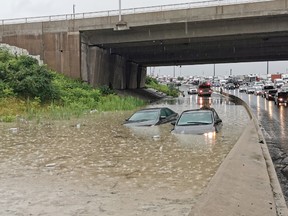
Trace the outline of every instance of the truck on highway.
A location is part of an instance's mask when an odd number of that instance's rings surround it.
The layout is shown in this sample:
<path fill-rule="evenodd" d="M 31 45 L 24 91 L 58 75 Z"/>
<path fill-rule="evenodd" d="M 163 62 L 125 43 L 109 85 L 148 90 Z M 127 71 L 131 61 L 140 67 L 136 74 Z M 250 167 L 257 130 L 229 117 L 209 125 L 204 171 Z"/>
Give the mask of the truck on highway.
<path fill-rule="evenodd" d="M 273 83 L 275 83 L 273 82 L 277 79 L 281 79 L 282 78 L 282 74 L 271 74 L 271 78 L 270 78 Z"/>

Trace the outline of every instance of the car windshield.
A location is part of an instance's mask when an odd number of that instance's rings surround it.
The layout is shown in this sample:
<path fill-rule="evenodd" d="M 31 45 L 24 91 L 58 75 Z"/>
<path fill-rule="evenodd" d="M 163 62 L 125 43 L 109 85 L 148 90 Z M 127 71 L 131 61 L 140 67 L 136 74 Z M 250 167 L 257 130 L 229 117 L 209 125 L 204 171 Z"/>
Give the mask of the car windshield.
<path fill-rule="evenodd" d="M 270 89 L 274 89 L 274 86 L 264 86 L 264 88 L 265 90 Z"/>
<path fill-rule="evenodd" d="M 129 119 L 129 121 L 143 121 L 156 120 L 158 118 L 159 114 L 158 110 L 144 110 L 146 111 L 142 110 L 144 111 L 139 111 L 133 114 Z"/>
<path fill-rule="evenodd" d="M 211 124 L 212 122 L 212 112 L 192 111 L 194 112 L 187 112 L 183 113 L 178 121 L 177 125 L 181 126 L 188 125 L 192 125 L 207 124 Z"/>
<path fill-rule="evenodd" d="M 202 85 L 198 87 L 201 89 L 210 89 L 212 87 L 210 86 L 206 85 Z"/>
<path fill-rule="evenodd" d="M 278 90 L 274 89 L 276 90 L 270 90 L 267 92 L 271 94 L 272 93 L 277 93 Z"/>

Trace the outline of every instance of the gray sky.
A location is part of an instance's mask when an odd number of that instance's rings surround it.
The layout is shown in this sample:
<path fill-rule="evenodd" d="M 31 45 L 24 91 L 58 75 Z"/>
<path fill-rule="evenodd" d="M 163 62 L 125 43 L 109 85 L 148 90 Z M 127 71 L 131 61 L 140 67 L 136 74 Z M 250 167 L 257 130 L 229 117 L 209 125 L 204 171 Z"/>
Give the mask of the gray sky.
<path fill-rule="evenodd" d="M 76 13 L 91 12 L 99 11 L 116 10 L 119 8 L 119 0 L 5 0 L 7 1 L 2 0 L 0 10 L 0 19 L 5 19 L 26 17 L 37 16 L 55 15 L 64 14 L 71 14 L 73 11 L 73 5 L 75 5 L 75 9 Z M 182 3 L 193 2 L 193 0 L 129 0 L 121 0 L 121 4 L 123 9 L 128 8 L 132 8 L 154 6 L 170 4 L 178 4 Z"/>
<path fill-rule="evenodd" d="M 5 19 L 28 17 L 68 14 L 73 13 L 73 5 L 75 5 L 75 12 L 77 13 L 116 10 L 119 8 L 119 0 L 5 0 L 7 1 L 2 0 L 0 10 L 0 20 Z M 231 73 L 236 75 L 241 74 L 267 74 L 267 62 L 259 62 L 257 63 L 248 63 L 226 64 L 216 64 L 216 75 L 228 75 Z M 122 8 L 131 8 L 155 6 L 161 5 L 187 3 L 195 1 L 197 0 L 121 0 Z M 213 75 L 214 69 L 214 65 L 198 65 L 194 66 L 182 66 L 180 69 L 179 65 L 175 67 L 175 76 L 181 75 L 188 76 L 193 74 L 209 76 Z M 283 61 L 281 62 L 269 62 L 269 73 L 288 73 L 288 61 Z M 174 75 L 174 67 L 151 68 L 154 73 L 161 75 L 165 74 L 170 75 Z"/>

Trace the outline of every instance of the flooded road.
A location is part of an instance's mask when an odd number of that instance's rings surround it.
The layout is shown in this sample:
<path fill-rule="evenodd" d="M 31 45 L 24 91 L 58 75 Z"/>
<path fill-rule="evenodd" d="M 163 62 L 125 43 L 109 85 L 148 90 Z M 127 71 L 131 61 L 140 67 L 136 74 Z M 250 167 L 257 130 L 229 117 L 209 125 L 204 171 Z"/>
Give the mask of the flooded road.
<path fill-rule="evenodd" d="M 19 122 L 11 124 L 0 123 L 1 142 L 0 155 L 0 195 L 0 215 L 106 215 L 128 216 L 132 215 L 175 216 L 187 215 L 215 173 L 218 167 L 237 141 L 249 119 L 244 107 L 233 104 L 223 97 L 213 93 L 212 98 L 199 98 L 196 94 L 171 100 L 165 100 L 149 106 L 167 106 L 180 114 L 183 110 L 197 108 L 204 104 L 215 108 L 223 122 L 223 130 L 214 137 L 206 137 L 202 135 L 174 135 L 170 133 L 173 125 L 168 124 L 160 126 L 141 128 L 129 128 L 122 125 L 123 121 L 134 112 L 95 113 L 85 117 L 68 121 L 54 121 L 37 124 L 29 122 Z"/>

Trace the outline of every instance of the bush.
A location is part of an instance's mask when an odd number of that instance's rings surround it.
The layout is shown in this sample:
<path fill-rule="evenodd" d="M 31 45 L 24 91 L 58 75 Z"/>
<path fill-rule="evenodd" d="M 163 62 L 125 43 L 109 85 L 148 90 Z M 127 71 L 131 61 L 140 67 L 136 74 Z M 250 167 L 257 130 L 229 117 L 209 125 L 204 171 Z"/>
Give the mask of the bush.
<path fill-rule="evenodd" d="M 68 119 L 72 116 L 79 116 L 90 110 L 109 111 L 134 109 L 139 106 L 144 106 L 144 101 L 130 97 L 120 97 L 116 95 L 114 91 L 107 86 L 102 86 L 98 89 L 94 89 L 88 84 L 84 82 L 66 77 L 62 74 L 51 71 L 45 66 L 39 66 L 37 61 L 31 57 L 27 56 L 14 56 L 5 51 L 0 49 L 0 121 L 12 121 L 18 116 L 26 117 L 30 119 L 35 118 L 39 120 L 43 117 L 57 119 Z"/>
<path fill-rule="evenodd" d="M 29 56 L 18 56 L 14 57 L 6 51 L 0 50 L 0 80 L 2 83 L 0 89 L 1 93 L 5 96 L 16 95 L 25 99 L 38 97 L 43 102 L 49 100 L 53 100 L 57 98 L 57 93 L 52 84 L 53 76 L 48 69 L 44 66 L 39 66 L 37 60 Z"/>
<path fill-rule="evenodd" d="M 147 85 L 159 84 L 157 80 L 155 78 L 148 76 L 147 75 L 145 82 L 146 86 Z"/>
<path fill-rule="evenodd" d="M 157 90 L 166 94 L 169 96 L 176 97 L 178 97 L 179 93 L 179 90 L 174 87 L 176 86 L 169 85 L 169 86 L 161 84 L 158 84 L 158 83 L 156 79 L 147 77 L 149 81 L 146 80 L 146 87 L 155 89 L 156 90 Z M 147 84 L 148 83 L 150 84 Z"/>

